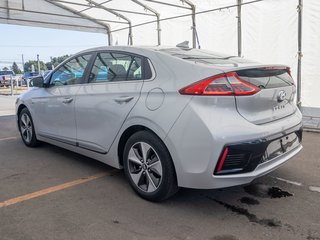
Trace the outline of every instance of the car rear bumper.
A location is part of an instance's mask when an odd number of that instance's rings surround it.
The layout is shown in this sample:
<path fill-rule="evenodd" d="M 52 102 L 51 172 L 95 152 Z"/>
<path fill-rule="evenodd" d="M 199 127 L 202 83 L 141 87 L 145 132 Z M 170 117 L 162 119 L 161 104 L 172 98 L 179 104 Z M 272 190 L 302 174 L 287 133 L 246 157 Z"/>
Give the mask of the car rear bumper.
<path fill-rule="evenodd" d="M 277 168 L 297 154 L 302 148 L 300 142 L 292 149 L 265 162 L 258 160 L 252 168 L 247 171 L 241 171 L 236 173 L 218 174 L 215 173 L 220 158 L 226 146 L 239 146 L 243 144 L 254 143 L 250 147 L 254 149 L 261 143 L 265 143 L 260 153 L 261 158 L 268 144 L 274 140 L 295 132 L 301 131 L 302 125 L 301 121 L 302 117 L 299 110 L 287 117 L 267 124 L 260 125 L 256 125 L 245 120 L 237 111 L 232 108 L 226 108 L 221 104 L 214 106 L 210 104 L 197 104 L 197 101 L 193 101 L 183 112 L 165 139 L 165 142 L 170 152 L 174 162 L 179 186 L 188 188 L 207 189 L 221 188 L 250 183 L 254 179 L 270 172 Z M 220 110 L 218 106 L 222 106 Z"/>
<path fill-rule="evenodd" d="M 251 182 L 255 179 L 271 172 L 279 167 L 292 158 L 301 151 L 303 147 L 300 143 L 296 148 L 288 152 L 265 163 L 259 164 L 253 171 L 245 173 L 237 174 L 219 175 L 221 176 L 213 175 L 212 176 L 212 188 L 221 188 L 233 186 L 246 184 Z"/>
<path fill-rule="evenodd" d="M 300 125 L 297 126 L 272 136 L 256 139 L 246 142 L 235 143 L 224 146 L 222 153 L 217 163 L 215 168 L 214 175 L 224 175 L 233 174 L 246 173 L 254 171 L 257 167 L 263 164 L 273 160 L 296 148 L 301 145 L 302 137 L 302 129 Z"/>

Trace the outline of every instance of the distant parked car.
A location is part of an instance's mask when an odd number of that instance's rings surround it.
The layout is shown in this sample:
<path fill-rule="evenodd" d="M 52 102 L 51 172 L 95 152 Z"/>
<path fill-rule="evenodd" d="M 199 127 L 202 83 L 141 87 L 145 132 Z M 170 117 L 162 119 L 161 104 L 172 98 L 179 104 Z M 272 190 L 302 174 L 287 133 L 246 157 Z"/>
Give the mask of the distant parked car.
<path fill-rule="evenodd" d="M 30 80 L 34 77 L 39 76 L 39 73 L 37 72 L 25 72 L 23 75 L 24 84 L 27 85 L 28 85 L 28 80 L 30 83 Z"/>
<path fill-rule="evenodd" d="M 37 72 L 25 72 L 23 76 L 23 77 L 25 80 L 35 76 L 38 76 L 40 74 Z"/>
<path fill-rule="evenodd" d="M 37 72 L 25 72 L 23 76 L 24 80 L 26 81 L 26 80 L 39 75 L 39 73 Z"/>
<path fill-rule="evenodd" d="M 9 70 L 2 70 L 4 71 L 0 71 L 0 87 L 4 87 L 2 86 L 9 87 L 11 84 L 11 78 L 14 81 L 13 84 L 16 84 L 15 78 L 16 74 L 13 71 Z"/>

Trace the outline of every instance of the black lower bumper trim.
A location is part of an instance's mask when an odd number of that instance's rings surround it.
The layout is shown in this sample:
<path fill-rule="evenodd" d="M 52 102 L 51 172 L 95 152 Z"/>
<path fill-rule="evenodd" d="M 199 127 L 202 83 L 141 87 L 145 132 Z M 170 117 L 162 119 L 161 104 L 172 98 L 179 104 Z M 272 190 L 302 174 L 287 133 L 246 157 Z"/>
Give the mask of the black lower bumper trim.
<path fill-rule="evenodd" d="M 297 129 L 290 129 L 279 134 L 267 137 L 262 139 L 254 140 L 249 142 L 245 142 L 226 145 L 223 149 L 224 150 L 228 147 L 228 152 L 226 156 L 223 160 L 224 161 L 222 167 L 219 172 L 217 171 L 219 164 L 222 159 L 222 155 L 221 155 L 214 172 L 215 175 L 225 175 L 230 174 L 245 173 L 253 171 L 258 165 L 271 160 L 277 156 L 279 156 L 289 151 L 290 151 L 289 145 L 290 147 L 294 144 L 300 144 L 302 140 L 302 128 L 300 124 L 299 126 L 295 127 Z M 282 143 L 282 139 L 289 139 L 289 135 L 292 141 L 285 144 Z M 274 148 L 275 143 L 279 143 L 279 148 Z"/>

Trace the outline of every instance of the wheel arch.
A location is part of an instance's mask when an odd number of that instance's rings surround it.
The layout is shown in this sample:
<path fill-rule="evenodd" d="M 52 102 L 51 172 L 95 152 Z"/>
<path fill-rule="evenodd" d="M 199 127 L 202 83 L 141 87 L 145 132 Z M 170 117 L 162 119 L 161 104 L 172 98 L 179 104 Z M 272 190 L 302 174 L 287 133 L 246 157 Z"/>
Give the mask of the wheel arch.
<path fill-rule="evenodd" d="M 123 166 L 123 153 L 125 146 L 126 143 L 131 136 L 135 133 L 141 131 L 147 131 L 152 133 L 158 137 L 161 141 L 161 139 L 154 131 L 147 127 L 142 125 L 140 125 L 136 124 L 138 125 L 133 125 L 124 130 L 119 140 L 117 152 L 118 157 L 120 166 Z"/>
<path fill-rule="evenodd" d="M 169 149 L 166 145 L 162 138 L 156 132 L 150 128 L 143 125 L 137 124 L 130 126 L 123 131 L 119 140 L 118 145 L 117 153 L 120 167 L 121 166 L 123 166 L 123 153 L 125 146 L 126 143 L 130 137 L 131 136 L 135 133 L 141 131 L 147 131 L 155 135 L 163 144 L 167 150 L 171 157 L 172 163 L 174 167 L 176 178 L 177 176 L 176 171 L 176 167 L 174 162 L 172 158 L 172 154 L 170 153 Z"/>

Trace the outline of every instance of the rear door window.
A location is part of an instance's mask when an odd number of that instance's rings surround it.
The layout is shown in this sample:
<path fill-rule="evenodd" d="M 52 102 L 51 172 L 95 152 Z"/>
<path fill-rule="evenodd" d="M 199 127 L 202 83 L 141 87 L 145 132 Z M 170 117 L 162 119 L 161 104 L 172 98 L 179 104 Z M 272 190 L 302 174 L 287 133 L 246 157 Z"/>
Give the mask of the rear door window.
<path fill-rule="evenodd" d="M 128 54 L 121 53 L 101 52 L 103 53 L 98 53 L 94 62 L 91 72 L 89 76 L 89 82 L 101 82 L 118 81 L 143 80 L 143 58 L 141 57 Z"/>

